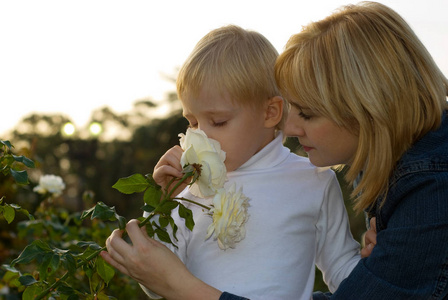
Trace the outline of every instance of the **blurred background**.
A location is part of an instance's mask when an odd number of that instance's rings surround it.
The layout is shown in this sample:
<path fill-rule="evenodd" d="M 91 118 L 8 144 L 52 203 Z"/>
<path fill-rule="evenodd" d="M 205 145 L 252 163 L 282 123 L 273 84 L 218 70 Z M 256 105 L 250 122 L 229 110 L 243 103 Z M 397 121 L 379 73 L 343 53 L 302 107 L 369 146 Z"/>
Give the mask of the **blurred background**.
<path fill-rule="evenodd" d="M 279 0 L 274 2 L 250 0 L 240 1 L 235 0 L 221 1 L 192 0 L 158 1 L 137 0 L 125 1 L 109 0 L 81 1 L 33 0 L 12 1 L 0 0 L 0 98 L 3 108 L 0 123 L 0 135 L 20 125 L 20 120 L 31 113 L 48 113 L 65 115 L 79 127 L 87 127 L 93 110 L 106 106 L 116 113 L 131 111 L 135 102 L 144 99 L 150 99 L 159 106 L 150 113 L 152 117 L 164 115 L 171 109 L 166 104 L 166 94 L 175 89 L 172 79 L 198 40 L 209 31 L 217 27 L 232 23 L 264 34 L 280 52 L 290 36 L 300 30 L 302 25 L 323 18 L 342 5 L 358 2 L 349 0 L 325 0 L 315 1 L 293 0 Z M 380 0 L 385 4 L 393 8 L 407 20 L 425 44 L 442 70 L 448 73 L 448 19 L 448 2 L 444 0 Z M 6 109 L 17 108 L 13 113 L 5 113 Z"/>
<path fill-rule="evenodd" d="M 280 53 L 289 37 L 311 21 L 323 18 L 342 5 L 356 2 L 340 0 L 302 1 L 219 1 L 120 1 L 108 0 L 48 1 L 12 1 L 0 0 L 0 139 L 13 142 L 15 154 L 27 156 L 36 162 L 36 168 L 28 170 L 30 186 L 18 186 L 0 174 L 0 196 L 5 196 L 6 201 L 20 204 L 32 213 L 40 204 L 38 195 L 31 191 L 43 174 L 54 174 L 62 177 L 66 185 L 61 204 L 70 213 L 88 208 L 83 195 L 116 207 L 117 211 L 128 218 L 134 218 L 141 215 L 142 197 L 121 194 L 110 187 L 119 179 L 135 173 L 150 174 L 161 155 L 169 148 L 178 143 L 178 133 L 185 131 L 187 123 L 182 117 L 175 89 L 176 72 L 199 39 L 212 29 L 229 24 L 236 24 L 244 28 L 258 31 L 266 36 Z M 382 0 L 381 2 L 393 8 L 407 20 L 427 47 L 444 73 L 448 75 L 448 20 L 446 16 L 448 5 L 447 0 Z M 0 249 L 0 264 L 7 262 L 19 253 L 23 244 L 13 242 L 13 225 L 0 221 L 1 238 Z M 363 216 L 352 214 L 348 188 L 338 172 L 346 199 L 354 237 L 359 240 L 365 229 Z M 287 146 L 301 154 L 296 141 L 288 139 Z M 316 289 L 325 289 L 318 278 Z"/>

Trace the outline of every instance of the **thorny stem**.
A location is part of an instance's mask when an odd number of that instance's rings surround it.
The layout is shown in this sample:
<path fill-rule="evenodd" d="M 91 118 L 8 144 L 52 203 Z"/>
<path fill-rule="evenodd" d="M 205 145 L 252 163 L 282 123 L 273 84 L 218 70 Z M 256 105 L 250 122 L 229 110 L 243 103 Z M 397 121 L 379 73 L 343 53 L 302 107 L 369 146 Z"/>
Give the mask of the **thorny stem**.
<path fill-rule="evenodd" d="M 170 199 L 172 194 L 173 194 L 180 185 L 187 179 L 193 175 L 193 171 L 192 171 L 184 174 L 184 175 L 176 184 L 166 196 L 164 199 L 165 201 Z M 173 181 L 174 180 L 170 181 L 169 185 L 173 182 Z"/>
<path fill-rule="evenodd" d="M 212 208 L 208 206 L 207 206 L 192 200 L 186 198 L 180 197 L 182 198 L 173 198 L 173 199 L 186 201 L 204 208 L 209 210 Z"/>

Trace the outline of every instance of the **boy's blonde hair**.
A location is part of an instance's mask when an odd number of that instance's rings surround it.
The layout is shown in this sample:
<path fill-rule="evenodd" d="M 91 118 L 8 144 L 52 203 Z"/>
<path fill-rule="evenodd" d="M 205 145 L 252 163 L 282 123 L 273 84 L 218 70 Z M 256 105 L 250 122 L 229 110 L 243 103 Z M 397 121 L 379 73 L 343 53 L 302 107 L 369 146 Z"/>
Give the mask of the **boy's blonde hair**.
<path fill-rule="evenodd" d="M 346 176 L 347 181 L 353 183 L 360 172 L 364 172 L 362 178 L 351 196 L 357 196 L 355 208 L 359 211 L 367 208 L 380 196 L 386 196 L 388 188 L 389 178 L 398 160 L 414 143 L 429 131 L 440 127 L 443 111 L 447 109 L 448 82 L 426 49 L 409 26 L 396 12 L 381 4 L 373 2 L 362 2 L 357 5 L 349 5 L 320 21 L 309 24 L 299 33 L 291 37 L 276 64 L 276 80 L 283 95 L 300 105 L 309 108 L 315 113 L 331 119 L 338 125 L 359 136 L 359 141 L 357 151 Z"/>
<path fill-rule="evenodd" d="M 260 33 L 243 29 L 235 25 L 228 25 L 211 31 L 198 42 L 179 72 L 176 85 L 178 97 L 182 100 L 188 97 L 197 97 L 204 85 L 209 85 L 215 89 L 217 93 L 228 93 L 234 102 L 244 105 L 251 105 L 256 108 L 262 107 L 268 99 L 280 95 L 274 76 L 274 65 L 279 53 L 268 40 Z M 281 127 L 287 114 L 287 105 L 285 101 L 283 119 L 277 127 Z"/>

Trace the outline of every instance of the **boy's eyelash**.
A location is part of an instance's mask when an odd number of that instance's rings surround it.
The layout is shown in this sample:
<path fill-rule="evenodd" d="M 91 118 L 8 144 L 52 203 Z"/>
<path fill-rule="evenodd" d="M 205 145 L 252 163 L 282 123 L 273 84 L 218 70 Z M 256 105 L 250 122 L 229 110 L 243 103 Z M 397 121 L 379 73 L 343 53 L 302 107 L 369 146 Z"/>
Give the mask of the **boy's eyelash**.
<path fill-rule="evenodd" d="M 214 122 L 211 124 L 215 127 L 221 127 L 226 125 L 227 123 L 227 121 L 223 121 L 225 122 Z M 193 129 L 197 128 L 197 124 L 190 124 L 189 123 L 188 128 L 192 128 Z"/>
<path fill-rule="evenodd" d="M 227 122 L 228 121 L 223 121 L 225 122 L 217 122 L 215 123 L 214 121 L 213 126 L 218 127 L 224 126 Z"/>

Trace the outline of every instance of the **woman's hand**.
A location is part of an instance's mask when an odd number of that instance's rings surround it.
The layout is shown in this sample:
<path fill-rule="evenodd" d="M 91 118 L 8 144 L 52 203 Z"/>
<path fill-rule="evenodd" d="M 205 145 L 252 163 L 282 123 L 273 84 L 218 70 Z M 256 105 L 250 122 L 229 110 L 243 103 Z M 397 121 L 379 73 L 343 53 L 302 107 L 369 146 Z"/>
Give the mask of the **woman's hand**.
<path fill-rule="evenodd" d="M 123 231 L 116 229 L 106 241 L 108 252 L 102 252 L 101 255 L 105 261 L 123 273 L 131 277 L 155 293 L 168 299 L 204 299 L 211 300 L 219 299 L 221 292 L 207 285 L 192 275 L 176 255 L 164 245 L 156 241 L 148 236 L 144 227 L 140 228 L 137 220 L 132 220 L 127 224 L 126 229 L 132 244 L 129 244 L 122 239 Z"/>
<path fill-rule="evenodd" d="M 371 253 L 376 244 L 376 238 L 377 234 L 376 229 L 376 219 L 374 216 L 370 221 L 370 229 L 364 234 L 363 243 L 363 247 L 361 250 L 361 254 L 362 258 L 370 256 Z"/>

